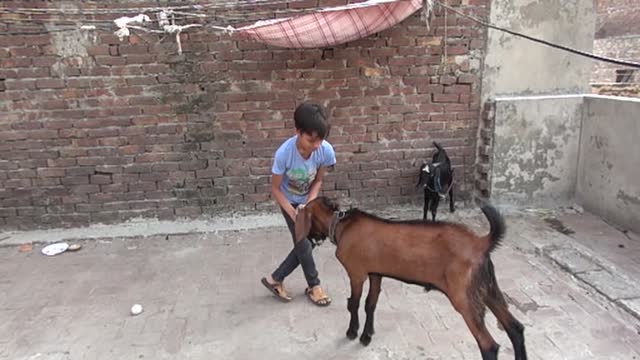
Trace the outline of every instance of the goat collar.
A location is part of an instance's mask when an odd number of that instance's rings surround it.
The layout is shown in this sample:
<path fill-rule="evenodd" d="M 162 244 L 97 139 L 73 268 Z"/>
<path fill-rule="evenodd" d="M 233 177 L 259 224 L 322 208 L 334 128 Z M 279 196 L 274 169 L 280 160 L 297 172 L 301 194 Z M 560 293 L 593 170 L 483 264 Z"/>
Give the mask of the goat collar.
<path fill-rule="evenodd" d="M 335 236 L 335 234 L 336 228 L 340 220 L 341 220 L 345 217 L 346 213 L 347 212 L 341 211 L 335 211 L 330 224 L 329 229 L 329 233 L 328 235 L 331 242 L 333 244 L 337 246 L 337 240 Z"/>
<path fill-rule="evenodd" d="M 439 195 L 443 198 L 450 192 L 454 181 L 452 180 L 449 186 L 444 194 L 445 195 L 440 195 L 438 192 L 438 196 Z M 433 189 L 427 184 L 425 184 L 425 186 L 429 191 L 437 193 L 437 192 Z"/>

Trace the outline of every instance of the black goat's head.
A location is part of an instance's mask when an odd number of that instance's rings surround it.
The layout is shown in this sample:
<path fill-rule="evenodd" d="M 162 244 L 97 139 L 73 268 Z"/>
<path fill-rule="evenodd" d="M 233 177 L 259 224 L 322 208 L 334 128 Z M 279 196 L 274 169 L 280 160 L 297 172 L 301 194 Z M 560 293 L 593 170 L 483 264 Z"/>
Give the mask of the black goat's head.
<path fill-rule="evenodd" d="M 419 177 L 418 186 L 422 185 L 425 189 L 438 194 L 442 198 L 444 198 L 448 192 L 452 181 L 453 171 L 450 160 L 444 149 L 434 142 L 437 149 L 437 151 L 433 154 L 431 163 L 424 161 Z"/>

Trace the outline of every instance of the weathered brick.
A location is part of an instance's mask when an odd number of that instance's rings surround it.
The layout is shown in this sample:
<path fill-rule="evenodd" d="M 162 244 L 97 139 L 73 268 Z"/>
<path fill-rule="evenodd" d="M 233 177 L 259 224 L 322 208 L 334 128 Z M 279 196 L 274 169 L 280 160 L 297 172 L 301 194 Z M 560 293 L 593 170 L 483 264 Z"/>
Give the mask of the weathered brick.
<path fill-rule="evenodd" d="M 121 220 L 119 212 L 115 211 L 102 211 L 98 212 L 91 212 L 90 214 L 90 218 L 92 222 L 97 223 L 111 223 L 116 222 Z"/>
<path fill-rule="evenodd" d="M 120 55 L 129 54 L 145 54 L 149 52 L 149 49 L 147 45 L 139 44 L 141 45 L 131 45 L 123 44 L 118 46 L 118 51 Z"/>
<path fill-rule="evenodd" d="M 36 87 L 39 89 L 57 89 L 64 88 L 65 84 L 64 80 L 60 79 L 39 79 L 37 80 L 36 81 Z"/>
<path fill-rule="evenodd" d="M 90 183 L 93 184 L 103 185 L 106 184 L 111 184 L 112 180 L 110 175 L 91 175 L 90 178 Z"/>
<path fill-rule="evenodd" d="M 18 69 L 16 72 L 16 78 L 40 78 L 49 77 L 50 73 L 48 68 L 37 67 L 35 68 Z M 39 88 L 47 88 L 45 87 L 41 87 L 37 81 L 35 85 Z"/>
<path fill-rule="evenodd" d="M 37 169 L 37 176 L 40 177 L 64 177 L 66 172 L 67 171 L 63 168 L 41 168 Z"/>
<path fill-rule="evenodd" d="M 17 216 L 17 210 L 16 208 L 12 208 L 6 207 L 7 208 L 0 207 L 0 217 L 12 217 Z"/>
<path fill-rule="evenodd" d="M 147 173 L 152 172 L 152 165 L 150 164 L 130 164 L 132 165 L 127 165 L 123 167 L 124 172 L 127 173 Z"/>
<path fill-rule="evenodd" d="M 471 86 L 469 85 L 452 85 L 450 86 L 445 86 L 444 89 L 444 93 L 447 94 L 470 94 L 471 92 Z"/>
<path fill-rule="evenodd" d="M 27 47 L 15 47 L 10 49 L 10 52 L 13 57 L 34 57 L 42 54 L 42 52 L 41 48 L 34 46 L 31 46 Z"/>
<path fill-rule="evenodd" d="M 433 102 L 439 103 L 443 103 L 458 102 L 460 98 L 461 97 L 457 94 L 433 94 L 432 96 Z"/>
<path fill-rule="evenodd" d="M 61 179 L 61 183 L 64 185 L 76 185 L 89 184 L 89 176 L 67 176 Z"/>
<path fill-rule="evenodd" d="M 18 80 L 6 80 L 3 82 L 6 90 L 20 90 L 35 89 L 36 87 L 36 80 L 34 79 L 20 79 Z"/>
<path fill-rule="evenodd" d="M 457 83 L 462 84 L 471 84 L 478 81 L 478 77 L 476 75 L 470 74 L 460 74 L 457 79 Z"/>
<path fill-rule="evenodd" d="M 151 181 L 147 181 L 145 182 L 139 182 L 129 183 L 128 187 L 129 191 L 134 192 L 139 192 L 137 191 L 144 192 L 155 191 L 156 189 L 156 183 Z"/>

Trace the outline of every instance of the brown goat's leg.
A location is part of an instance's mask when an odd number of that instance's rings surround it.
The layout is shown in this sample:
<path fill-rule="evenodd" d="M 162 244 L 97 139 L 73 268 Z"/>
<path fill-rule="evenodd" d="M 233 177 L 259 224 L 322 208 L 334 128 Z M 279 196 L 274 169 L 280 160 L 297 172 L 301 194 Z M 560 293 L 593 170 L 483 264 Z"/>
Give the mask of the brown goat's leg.
<path fill-rule="evenodd" d="M 346 333 L 347 337 L 352 340 L 356 338 L 358 333 L 359 325 L 359 321 L 358 314 L 359 304 L 362 293 L 363 284 L 366 279 L 366 275 L 355 275 L 349 274 L 351 285 L 351 296 L 348 300 L 348 309 L 350 313 L 350 321 L 348 329 Z"/>
<path fill-rule="evenodd" d="M 487 266 L 490 283 L 489 290 L 485 299 L 486 304 L 498 320 L 507 333 L 514 349 L 515 357 L 516 360 L 527 360 L 524 336 L 524 326 L 509 312 L 508 307 L 503 295 L 498 286 L 496 280 L 492 262 L 488 260 Z"/>
<path fill-rule="evenodd" d="M 375 333 L 374 326 L 374 314 L 378 300 L 381 289 L 381 282 L 382 276 L 377 274 L 369 274 L 369 291 L 366 300 L 365 304 L 366 320 L 365 324 L 360 340 L 361 343 L 366 346 L 371 342 L 371 336 Z"/>
<path fill-rule="evenodd" d="M 455 308 L 463 317 L 469 329 L 475 338 L 480 349 L 483 360 L 497 360 L 497 357 L 499 346 L 492 337 L 485 325 L 484 320 L 484 305 L 476 304 L 469 298 L 465 295 L 460 298 L 451 300 Z M 478 308 L 478 306 L 482 306 L 482 308 Z"/>
<path fill-rule="evenodd" d="M 489 308 L 494 314 L 504 329 L 505 329 L 514 349 L 515 355 L 515 360 L 527 360 L 527 357 L 524 339 L 524 327 L 508 310 L 507 305 L 500 293 L 499 299 L 487 299 L 486 303 Z"/>

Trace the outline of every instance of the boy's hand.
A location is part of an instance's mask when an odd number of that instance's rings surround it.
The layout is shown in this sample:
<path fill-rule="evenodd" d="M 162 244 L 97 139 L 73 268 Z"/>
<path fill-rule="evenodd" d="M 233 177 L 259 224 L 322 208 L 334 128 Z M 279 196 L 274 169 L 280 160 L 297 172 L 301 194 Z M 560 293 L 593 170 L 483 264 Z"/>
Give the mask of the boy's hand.
<path fill-rule="evenodd" d="M 295 223 L 297 215 L 297 209 L 292 206 L 290 206 L 290 210 L 287 211 L 288 214 L 294 223 Z"/>
<path fill-rule="evenodd" d="M 305 204 L 301 204 L 297 206 L 299 207 L 294 208 L 294 214 L 292 218 L 295 224 L 295 222 L 296 218 L 299 211 L 305 208 Z"/>

